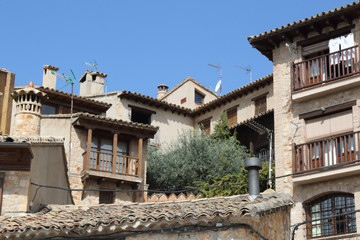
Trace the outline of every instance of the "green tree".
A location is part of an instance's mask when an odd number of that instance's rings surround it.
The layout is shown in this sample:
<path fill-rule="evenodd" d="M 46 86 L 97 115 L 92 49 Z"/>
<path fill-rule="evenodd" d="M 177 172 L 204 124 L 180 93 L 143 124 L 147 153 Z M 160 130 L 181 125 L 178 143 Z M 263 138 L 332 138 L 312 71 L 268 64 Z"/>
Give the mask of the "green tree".
<path fill-rule="evenodd" d="M 150 189 L 160 189 L 170 191 L 176 189 L 182 189 L 189 186 L 193 186 L 195 181 L 206 182 L 210 182 L 213 177 L 220 178 L 228 174 L 235 174 L 241 171 L 244 159 L 248 156 L 248 150 L 243 146 L 239 145 L 237 140 L 233 137 L 224 139 L 211 137 L 199 129 L 192 131 L 183 132 L 176 141 L 172 143 L 165 149 L 149 147 L 148 155 L 147 180 Z"/>
<path fill-rule="evenodd" d="M 230 137 L 231 135 L 231 133 L 229 129 L 228 124 L 227 112 L 225 111 L 224 110 L 221 114 L 221 115 L 214 128 L 214 132 L 212 136 L 213 138 L 218 139 L 226 139 Z"/>
<path fill-rule="evenodd" d="M 248 171 L 242 166 L 241 172 L 234 174 L 228 174 L 222 177 L 212 177 L 210 181 L 204 182 L 206 181 L 199 181 L 195 182 L 195 187 L 208 187 L 210 188 L 198 190 L 202 193 L 203 197 L 226 196 L 244 194 L 248 193 Z M 269 166 L 269 162 L 262 162 L 262 168 L 259 172 L 260 184 L 260 192 L 264 191 L 268 188 Z M 274 165 L 272 168 L 272 177 L 275 178 Z M 230 185 L 230 186 L 211 188 L 213 186 L 219 186 L 221 185 Z M 273 180 L 273 189 L 275 189 L 274 182 Z"/>

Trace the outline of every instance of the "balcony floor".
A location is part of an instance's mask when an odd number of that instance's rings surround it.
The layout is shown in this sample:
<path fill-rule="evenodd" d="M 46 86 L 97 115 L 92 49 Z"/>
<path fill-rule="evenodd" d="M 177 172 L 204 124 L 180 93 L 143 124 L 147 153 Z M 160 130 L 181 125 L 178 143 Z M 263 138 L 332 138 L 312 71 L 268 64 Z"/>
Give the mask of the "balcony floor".
<path fill-rule="evenodd" d="M 293 183 L 301 185 L 313 183 L 315 182 L 326 181 L 340 178 L 347 177 L 360 174 L 360 165 L 359 163 L 344 167 L 340 167 L 332 170 L 319 170 L 322 172 L 316 172 L 306 173 L 306 172 L 302 175 L 293 177 Z M 336 166 L 335 164 L 334 167 Z"/>
<path fill-rule="evenodd" d="M 140 183 L 142 182 L 142 178 L 141 178 L 134 176 L 118 174 L 114 174 L 109 172 L 105 172 L 92 170 L 83 170 L 81 173 L 81 179 L 84 180 L 88 178 L 99 178 L 97 179 L 103 178 L 112 181 L 123 181 L 135 183 Z"/>

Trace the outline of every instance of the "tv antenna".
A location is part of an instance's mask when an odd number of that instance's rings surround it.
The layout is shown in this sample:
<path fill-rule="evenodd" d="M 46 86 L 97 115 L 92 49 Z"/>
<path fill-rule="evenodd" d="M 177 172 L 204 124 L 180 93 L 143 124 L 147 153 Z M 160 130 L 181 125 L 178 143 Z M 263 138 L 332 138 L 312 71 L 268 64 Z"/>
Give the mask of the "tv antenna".
<path fill-rule="evenodd" d="M 56 75 L 56 77 L 61 79 L 65 81 L 66 83 L 65 87 L 66 86 L 70 84 L 71 84 L 71 99 L 70 116 L 70 128 L 69 147 L 69 158 L 68 171 L 68 175 L 70 178 L 71 161 L 72 143 L 72 133 L 71 135 L 72 127 L 73 109 L 74 96 L 73 91 L 74 86 L 74 82 L 76 79 L 74 72 L 70 69 L 72 76 L 72 78 L 67 76 L 63 73 L 60 73 L 60 74 L 53 71 L 50 72 L 55 75 Z"/>
<path fill-rule="evenodd" d="M 242 69 L 250 73 L 250 82 L 252 82 L 252 70 L 253 72 L 252 68 L 247 68 L 235 65 L 236 68 Z"/>
<path fill-rule="evenodd" d="M 97 73 L 98 69 L 98 65 L 96 61 L 94 60 L 91 62 L 84 62 L 83 64 L 90 67 L 92 70 L 93 71 L 94 69 Z"/>
<path fill-rule="evenodd" d="M 217 83 L 215 88 L 215 92 L 218 92 L 220 89 L 220 95 L 221 97 L 222 83 L 222 66 L 218 65 L 208 64 L 210 66 L 215 68 L 220 71 L 220 79 Z"/>

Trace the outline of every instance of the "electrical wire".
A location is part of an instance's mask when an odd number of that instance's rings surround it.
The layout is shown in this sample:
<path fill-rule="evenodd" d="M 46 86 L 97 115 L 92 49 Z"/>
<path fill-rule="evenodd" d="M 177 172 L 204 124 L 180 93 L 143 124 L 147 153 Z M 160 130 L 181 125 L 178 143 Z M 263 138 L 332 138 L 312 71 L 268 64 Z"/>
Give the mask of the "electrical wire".
<path fill-rule="evenodd" d="M 83 192 L 90 191 L 116 192 L 141 193 L 143 192 L 154 193 L 167 193 L 165 194 L 177 193 L 188 192 L 198 190 L 206 189 L 210 189 L 224 187 L 238 186 L 248 184 L 248 182 L 244 182 L 232 184 L 228 184 L 211 186 L 196 187 L 192 188 L 187 188 L 176 190 L 169 191 L 167 190 L 144 190 L 120 189 L 114 190 L 116 189 L 95 189 L 91 188 L 87 189 L 76 189 L 47 185 L 43 185 L 31 182 L 31 184 L 40 188 L 49 188 L 56 189 L 73 192 L 79 191 Z M 260 181 L 265 181 L 274 180 L 282 178 L 300 175 L 307 173 L 317 172 L 321 172 L 330 170 L 338 168 L 355 163 L 360 162 L 360 160 L 352 161 L 322 168 L 318 169 L 313 169 L 305 171 L 278 176 L 266 179 L 260 179 Z M 35 199 L 36 194 L 33 198 Z"/>

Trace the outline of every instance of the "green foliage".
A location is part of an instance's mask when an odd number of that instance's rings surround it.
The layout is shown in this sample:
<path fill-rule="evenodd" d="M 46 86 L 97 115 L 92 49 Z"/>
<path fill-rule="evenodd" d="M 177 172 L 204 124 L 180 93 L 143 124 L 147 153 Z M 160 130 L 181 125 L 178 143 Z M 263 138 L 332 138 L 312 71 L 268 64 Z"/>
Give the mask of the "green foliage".
<path fill-rule="evenodd" d="M 202 193 L 203 197 L 226 196 L 244 194 L 248 193 L 248 183 L 247 185 L 248 180 L 247 175 L 248 177 L 248 171 L 242 166 L 241 172 L 234 174 L 229 174 L 222 177 L 213 177 L 207 182 L 203 181 L 199 181 L 195 182 L 195 187 L 204 187 L 224 185 L 240 184 L 241 184 L 241 185 L 229 186 L 224 187 L 203 189 L 199 190 Z M 265 191 L 268 187 L 269 162 L 263 162 L 262 168 L 259 172 L 260 184 L 260 192 Z M 274 165 L 272 171 L 272 176 L 275 177 Z M 273 189 L 275 189 L 274 182 L 273 180 Z M 240 183 L 246 183 L 245 185 Z"/>
<path fill-rule="evenodd" d="M 160 189 L 170 191 L 176 189 L 182 189 L 188 186 L 192 186 L 195 181 L 206 182 L 210 182 L 213 177 L 220 178 L 229 174 L 235 174 L 241 171 L 243 165 L 243 161 L 248 155 L 247 150 L 244 146 L 240 146 L 234 137 L 230 137 L 225 139 L 219 138 L 213 138 L 200 130 L 196 129 L 197 130 L 185 132 L 179 136 L 179 138 L 165 149 L 161 149 L 149 147 L 148 154 L 147 181 L 150 189 Z"/>
<path fill-rule="evenodd" d="M 221 115 L 214 128 L 214 132 L 212 136 L 213 138 L 218 139 L 225 139 L 229 138 L 231 134 L 228 125 L 227 112 L 225 111 L 223 111 Z"/>

